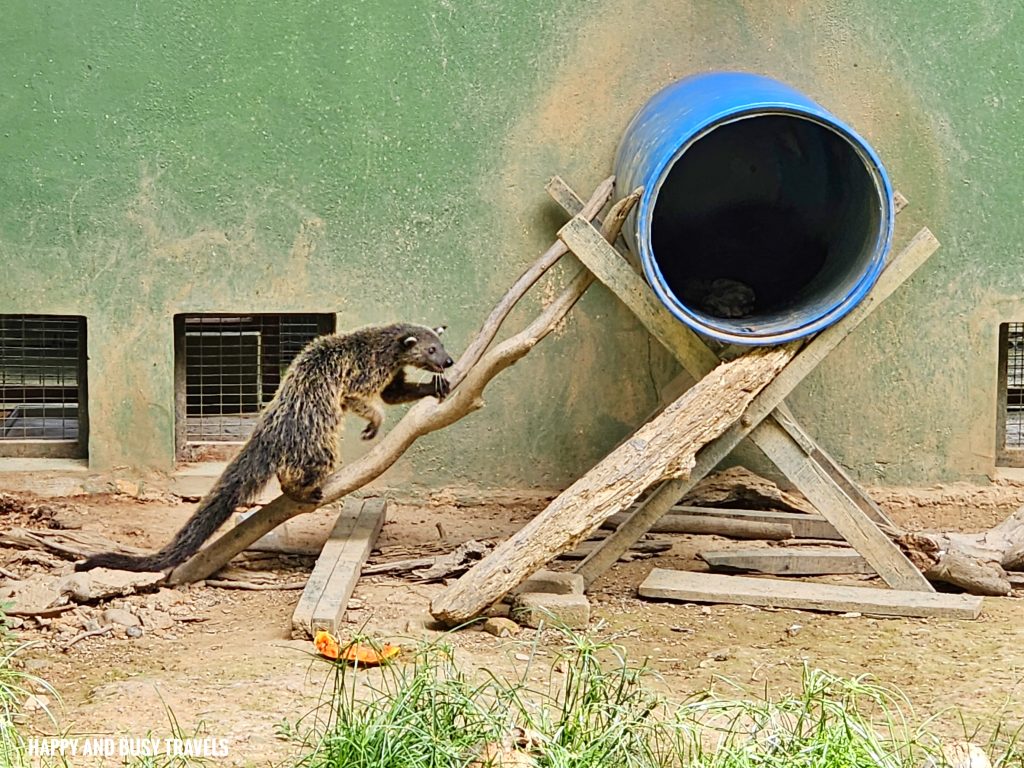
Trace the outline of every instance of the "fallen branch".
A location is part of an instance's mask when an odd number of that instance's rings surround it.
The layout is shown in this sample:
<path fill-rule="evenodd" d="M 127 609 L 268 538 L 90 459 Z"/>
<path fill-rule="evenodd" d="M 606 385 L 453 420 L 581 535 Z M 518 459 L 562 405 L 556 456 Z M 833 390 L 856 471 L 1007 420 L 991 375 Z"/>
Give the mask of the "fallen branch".
<path fill-rule="evenodd" d="M 649 530 L 654 533 L 674 533 L 704 535 L 714 535 L 739 539 L 768 540 L 782 540 L 794 538 L 793 526 L 784 523 L 764 522 L 683 514 L 671 514 L 663 517 Z M 628 513 L 616 513 L 601 523 L 604 528 L 616 528 L 628 519 Z"/>
<path fill-rule="evenodd" d="M 526 329 L 506 340 L 488 352 L 483 352 L 497 334 L 500 324 L 529 288 L 565 251 L 556 244 L 519 278 L 491 313 L 467 349 L 450 371 L 449 378 L 455 387 L 450 396 L 440 403 L 431 397 L 418 401 L 375 447 L 359 460 L 347 465 L 327 479 L 322 488 L 323 504 L 331 503 L 374 480 L 391 466 L 419 437 L 447 426 L 483 407 L 482 392 L 492 378 L 524 356 L 556 327 L 593 281 L 589 272 L 581 269 L 568 286 Z M 205 579 L 226 564 L 232 557 L 291 517 L 314 510 L 317 505 L 299 503 L 285 496 L 279 496 L 171 572 L 167 578 L 170 585 Z M 604 232 L 612 239 L 617 235 L 629 211 L 639 198 L 637 191 L 617 202 L 604 223 Z M 595 217 L 610 194 L 610 180 L 600 186 L 587 205 Z"/>
<path fill-rule="evenodd" d="M 37 549 L 48 550 L 72 559 L 78 559 L 102 552 L 107 551 L 129 554 L 144 554 L 145 550 L 113 542 L 97 534 L 78 530 L 41 530 L 21 528 L 14 528 L 0 534 L 0 545 L 28 549 Z"/>
<path fill-rule="evenodd" d="M 257 583 L 248 581 L 229 579 L 205 579 L 206 586 L 227 589 L 233 589 L 255 591 L 278 590 L 290 590 L 303 589 L 308 580 L 283 582 L 279 583 L 267 582 L 269 583 Z"/>
<path fill-rule="evenodd" d="M 66 653 L 76 644 L 81 641 L 90 637 L 107 634 L 114 629 L 114 625 L 107 625 L 97 629 L 84 631 L 75 636 L 61 647 L 61 651 Z"/>

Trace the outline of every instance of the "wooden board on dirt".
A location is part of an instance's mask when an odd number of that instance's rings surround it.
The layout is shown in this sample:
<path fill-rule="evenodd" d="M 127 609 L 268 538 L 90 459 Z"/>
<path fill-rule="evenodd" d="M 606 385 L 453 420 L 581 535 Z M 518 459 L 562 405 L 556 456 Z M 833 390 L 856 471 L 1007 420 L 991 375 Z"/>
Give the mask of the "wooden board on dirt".
<path fill-rule="evenodd" d="M 740 571 L 779 575 L 874 574 L 873 570 L 864 558 L 851 548 L 823 547 L 763 547 L 702 552 L 697 555 L 714 570 L 735 572 Z"/>
<path fill-rule="evenodd" d="M 365 500 L 347 499 L 344 503 L 333 530 L 316 563 L 292 616 L 292 634 L 297 637 L 312 636 L 319 628 L 335 632 L 344 615 L 347 605 L 363 567 L 371 552 L 385 520 L 387 501 L 380 499 Z"/>
<path fill-rule="evenodd" d="M 640 596 L 683 602 L 707 602 L 835 612 L 857 612 L 874 615 L 906 617 L 932 617 L 974 619 L 981 613 L 982 597 L 967 595 L 847 586 L 680 571 L 655 568 L 639 588 Z"/>

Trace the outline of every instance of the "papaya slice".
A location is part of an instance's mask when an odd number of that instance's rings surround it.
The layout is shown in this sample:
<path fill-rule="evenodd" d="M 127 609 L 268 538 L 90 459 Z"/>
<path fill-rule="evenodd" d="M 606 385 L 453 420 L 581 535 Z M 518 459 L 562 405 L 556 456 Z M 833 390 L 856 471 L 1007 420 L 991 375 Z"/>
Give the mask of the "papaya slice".
<path fill-rule="evenodd" d="M 376 645 L 360 642 L 352 642 L 342 648 L 338 639 L 326 630 L 317 630 L 314 639 L 314 646 L 320 655 L 333 660 L 340 660 L 362 667 L 378 666 L 388 662 L 400 653 L 400 647 L 389 643 Z"/>

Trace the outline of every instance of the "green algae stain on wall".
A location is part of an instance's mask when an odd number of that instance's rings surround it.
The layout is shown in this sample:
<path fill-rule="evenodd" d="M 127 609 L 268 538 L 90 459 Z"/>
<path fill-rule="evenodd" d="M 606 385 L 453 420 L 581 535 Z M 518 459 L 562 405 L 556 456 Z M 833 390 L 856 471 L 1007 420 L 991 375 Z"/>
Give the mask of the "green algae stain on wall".
<path fill-rule="evenodd" d="M 810 429 L 859 476 L 886 482 L 980 476 L 989 469 L 991 321 L 1024 317 L 1011 285 L 1024 282 L 1016 215 L 1022 184 L 1017 135 L 1020 109 L 1022 16 L 996 1 L 920 12 L 919 4 L 715 1 L 405 2 L 70 2 L 8 3 L 0 36 L 0 303 L 7 312 L 74 312 L 89 316 L 91 459 L 97 469 L 127 464 L 169 471 L 173 463 L 172 316 L 178 312 L 336 311 L 341 328 L 393 318 L 449 323 L 452 348 L 459 350 L 508 283 L 550 242 L 562 217 L 543 196 L 545 179 L 558 172 L 585 195 L 609 171 L 615 146 L 628 119 L 659 86 L 692 72 L 725 68 L 765 72 L 803 89 L 870 139 L 912 205 L 900 218 L 898 243 L 927 223 L 944 243 L 938 255 L 812 376 L 791 401 Z M 421 442 L 387 478 L 390 483 L 565 486 L 647 416 L 677 367 L 606 290 L 596 285 L 554 336 L 491 385 L 486 410 Z M 557 291 L 562 269 L 510 321 L 514 327 Z M 350 438 L 345 453 L 351 459 L 367 447 Z M 980 310 L 998 294 L 999 312 Z"/>

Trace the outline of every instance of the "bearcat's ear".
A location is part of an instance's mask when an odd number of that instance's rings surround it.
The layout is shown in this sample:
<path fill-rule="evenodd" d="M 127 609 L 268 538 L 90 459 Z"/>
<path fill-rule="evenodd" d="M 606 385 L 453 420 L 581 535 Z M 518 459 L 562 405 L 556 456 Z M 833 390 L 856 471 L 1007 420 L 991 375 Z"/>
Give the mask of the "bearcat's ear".
<path fill-rule="evenodd" d="M 416 344 L 418 340 L 414 334 L 413 336 L 409 336 L 404 339 L 402 343 L 405 348 L 410 348 Z"/>
<path fill-rule="evenodd" d="M 447 327 L 446 325 L 442 325 L 434 328 L 433 330 L 436 335 L 440 337 L 446 331 Z"/>

